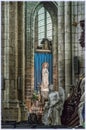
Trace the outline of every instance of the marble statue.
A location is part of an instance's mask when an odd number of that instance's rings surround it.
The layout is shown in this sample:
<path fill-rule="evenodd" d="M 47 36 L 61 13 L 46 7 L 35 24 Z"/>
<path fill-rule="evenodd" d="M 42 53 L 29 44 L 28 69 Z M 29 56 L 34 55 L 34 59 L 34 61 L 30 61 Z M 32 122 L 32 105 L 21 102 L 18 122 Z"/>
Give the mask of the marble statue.
<path fill-rule="evenodd" d="M 42 123 L 46 125 L 49 125 L 48 116 L 49 104 L 49 102 L 47 100 L 45 103 L 44 110 L 42 118 Z"/>
<path fill-rule="evenodd" d="M 47 62 L 44 62 L 42 65 L 42 82 L 40 88 L 41 86 L 41 94 L 44 99 L 47 99 L 48 98 L 49 86 L 48 88 L 49 82 L 49 77 L 48 66 L 49 66 Z"/>
<path fill-rule="evenodd" d="M 49 94 L 48 100 L 47 109 L 44 110 L 43 117 L 43 122 L 45 125 L 47 122 L 47 125 L 60 125 L 61 123 L 61 117 L 60 119 L 62 112 L 64 100 L 65 99 L 64 92 L 62 88 L 59 88 L 59 91 L 54 91 L 53 85 L 50 85 L 49 88 L 50 89 Z M 44 118 L 48 120 L 47 121 L 46 123 L 44 122 Z M 47 113 L 46 115 L 44 114 Z"/>
<path fill-rule="evenodd" d="M 85 102 L 85 92 L 84 92 L 81 97 L 80 100 L 80 102 L 78 106 L 78 110 L 79 120 L 79 125 L 82 126 L 83 126 L 84 121 L 82 113 Z"/>
<path fill-rule="evenodd" d="M 82 126 L 83 126 L 84 121 L 82 112 L 83 110 L 83 109 L 85 102 L 85 78 L 83 78 L 80 85 L 81 91 L 81 95 L 80 102 L 78 106 L 78 110 L 79 120 L 79 125 Z"/>
<path fill-rule="evenodd" d="M 63 88 L 64 87 L 59 87 L 59 91 L 60 101 L 60 108 L 61 106 L 60 113 L 60 117 L 62 114 L 63 107 L 65 100 L 65 92 Z"/>
<path fill-rule="evenodd" d="M 80 86 L 81 92 L 81 96 L 85 91 L 85 78 L 82 78 L 82 80 Z"/>

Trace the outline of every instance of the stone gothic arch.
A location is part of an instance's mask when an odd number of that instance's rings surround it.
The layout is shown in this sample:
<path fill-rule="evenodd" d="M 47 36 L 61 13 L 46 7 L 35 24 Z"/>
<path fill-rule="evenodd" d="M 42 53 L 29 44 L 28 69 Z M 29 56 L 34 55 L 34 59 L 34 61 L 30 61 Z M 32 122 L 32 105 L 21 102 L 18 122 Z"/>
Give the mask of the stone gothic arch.
<path fill-rule="evenodd" d="M 26 38 L 28 35 L 30 30 L 29 40 L 28 38 L 29 42 L 27 40 L 26 43 L 26 47 L 27 45 L 29 49 L 30 50 L 26 49 L 26 53 L 28 53 L 28 56 L 25 58 L 29 60 L 28 63 L 27 62 L 26 60 L 26 73 L 27 77 L 26 82 L 26 94 L 25 92 L 26 102 L 27 106 L 29 106 L 29 102 L 30 102 L 31 95 L 34 89 L 34 34 L 33 36 L 34 30 L 34 23 L 36 14 L 41 7 L 43 6 L 47 9 L 51 16 L 53 29 L 53 48 L 52 46 L 53 52 L 53 81 L 56 91 L 58 88 L 58 63 L 57 58 L 58 60 L 58 48 L 57 44 L 58 46 L 57 30 L 58 19 L 57 18 L 58 11 L 57 4 L 54 2 L 37 2 L 33 5 L 35 6 L 33 7 L 31 12 L 29 12 L 29 8 L 25 9 L 27 10 L 26 13 L 28 12 L 30 13 L 29 15 L 27 14 L 30 17 L 27 20 L 27 24 L 28 24 L 29 20 L 30 21 L 30 25 L 28 29 L 29 31 L 26 32 Z M 29 65 L 29 71 L 32 72 L 28 75 L 27 66 L 27 64 L 30 64 Z M 29 54 L 30 56 L 31 59 L 28 58 Z M 29 4 L 27 3 L 28 5 L 26 5 L 26 7 L 29 6 Z M 26 25 L 27 26 L 29 25 Z"/>

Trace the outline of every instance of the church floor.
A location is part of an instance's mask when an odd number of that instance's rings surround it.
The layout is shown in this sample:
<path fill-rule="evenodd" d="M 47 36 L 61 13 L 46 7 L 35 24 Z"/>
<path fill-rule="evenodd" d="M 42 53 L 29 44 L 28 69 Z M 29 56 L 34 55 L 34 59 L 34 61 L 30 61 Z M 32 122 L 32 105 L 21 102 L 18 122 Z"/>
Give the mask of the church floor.
<path fill-rule="evenodd" d="M 46 126 L 42 124 L 31 124 L 27 122 L 22 122 L 16 123 L 18 122 L 14 122 L 10 121 L 12 122 L 2 122 L 1 128 L 4 129 L 4 128 L 7 129 L 11 128 L 14 129 L 12 128 L 17 129 L 29 129 L 27 128 L 32 129 L 57 129 L 55 128 L 60 129 L 58 128 L 63 129 L 72 129 L 72 127 L 63 126 L 63 125 L 50 126 Z M 75 127 L 75 129 L 85 129 L 82 127 Z"/>

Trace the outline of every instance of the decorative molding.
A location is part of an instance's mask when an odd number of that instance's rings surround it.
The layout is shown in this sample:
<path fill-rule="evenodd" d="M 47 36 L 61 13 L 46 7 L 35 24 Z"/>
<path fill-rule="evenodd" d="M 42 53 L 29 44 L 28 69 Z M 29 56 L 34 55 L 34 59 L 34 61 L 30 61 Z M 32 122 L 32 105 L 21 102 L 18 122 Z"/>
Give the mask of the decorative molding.
<path fill-rule="evenodd" d="M 35 52 L 47 53 L 51 53 L 51 50 L 47 50 L 41 49 L 36 49 Z"/>

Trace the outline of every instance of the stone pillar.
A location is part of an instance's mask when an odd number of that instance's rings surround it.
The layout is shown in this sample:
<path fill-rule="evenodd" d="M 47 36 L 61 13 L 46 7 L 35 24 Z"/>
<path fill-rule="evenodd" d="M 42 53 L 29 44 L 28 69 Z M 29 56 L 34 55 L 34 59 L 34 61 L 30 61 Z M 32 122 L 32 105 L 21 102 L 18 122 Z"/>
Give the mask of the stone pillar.
<path fill-rule="evenodd" d="M 2 113 L 2 117 L 3 119 L 2 120 L 8 119 L 6 118 L 5 117 L 5 113 L 4 108 L 9 107 L 9 47 L 8 49 L 9 45 L 9 2 L 2 2 L 2 7 L 3 7 L 1 11 L 2 11 L 2 30 L 3 28 L 2 34 L 2 38 L 3 52 L 3 59 L 2 57 L 3 61 L 2 61 L 4 66 L 2 67 L 4 67 L 3 70 L 3 75 L 4 85 L 3 88 L 4 86 L 2 101 L 2 107 L 3 105 Z"/>
<path fill-rule="evenodd" d="M 34 19 L 34 12 L 35 14 L 34 10 L 37 4 L 37 2 L 25 2 L 25 31 L 26 35 L 25 39 L 26 43 L 25 42 L 26 46 L 26 59 L 25 63 L 26 61 L 26 65 L 25 68 L 26 66 L 25 72 L 26 70 L 25 80 L 26 84 L 25 85 L 25 98 L 26 104 L 28 108 L 29 109 L 31 105 L 31 101 L 32 93 L 34 89 L 34 47 L 33 43 L 34 39 L 33 35 L 34 25 L 33 27 Z"/>
<path fill-rule="evenodd" d="M 71 30 L 71 25 L 72 27 L 70 19 L 71 12 L 70 11 L 71 5 L 70 7 L 70 2 L 65 2 L 65 85 L 66 97 L 68 94 L 70 89 L 71 79 L 71 71 L 72 73 L 71 66 L 71 36 L 70 34 Z"/>
<path fill-rule="evenodd" d="M 76 84 L 76 81 L 74 69 L 74 56 L 77 56 L 78 49 L 77 44 L 78 41 L 77 36 L 77 25 L 74 23 L 77 23 L 77 2 L 73 1 L 75 2 L 70 3 L 72 4 L 71 11 L 71 15 L 72 27 L 71 32 L 72 30 L 72 84 Z"/>
<path fill-rule="evenodd" d="M 21 117 L 21 115 L 18 99 L 17 86 L 18 66 L 18 37 L 17 39 L 18 34 L 17 29 L 18 29 L 17 24 L 17 2 L 6 2 L 5 9 L 5 18 L 8 18 L 6 19 L 5 20 L 5 27 L 4 34 L 6 35 L 5 39 L 6 38 L 4 42 L 5 42 L 5 47 L 4 51 L 5 49 L 4 57 L 8 59 L 6 59 L 6 64 L 5 62 L 3 63 L 7 66 L 4 67 L 5 72 L 4 70 L 5 83 L 4 100 L 3 120 L 8 121 L 20 121 Z"/>
<path fill-rule="evenodd" d="M 35 48 L 34 35 L 33 36 L 34 32 L 34 28 L 35 20 L 34 21 L 35 15 L 34 17 L 33 12 L 30 13 L 32 14 L 31 17 L 32 15 L 31 19 L 32 23 L 31 21 L 31 35 L 32 33 L 31 38 L 31 97 L 32 95 L 32 94 L 34 90 L 34 60 Z M 37 24 L 37 26 L 38 26 L 38 25 Z M 37 27 L 37 29 L 38 29 L 38 28 Z M 38 34 L 37 33 L 37 35 L 38 35 Z"/>
<path fill-rule="evenodd" d="M 18 80 L 20 80 L 18 88 L 18 97 L 20 101 L 21 113 L 21 120 L 23 120 L 23 121 L 28 119 L 27 107 L 26 109 L 25 104 L 25 3 L 23 2 L 18 2 Z"/>
<path fill-rule="evenodd" d="M 25 21 L 26 27 L 25 25 L 26 29 L 25 27 L 26 35 L 26 39 L 25 37 L 26 41 L 26 62 L 25 60 L 26 64 L 25 69 L 26 67 L 25 72 L 26 70 L 25 74 L 26 72 L 25 79 L 25 83 L 26 81 L 25 88 L 25 98 L 26 104 L 28 108 L 31 106 L 31 92 L 32 94 L 31 89 L 31 77 L 32 79 L 31 74 L 31 9 L 30 11 L 31 7 L 27 1 L 25 4 L 26 9 L 25 7 Z"/>
<path fill-rule="evenodd" d="M 55 21 L 54 28 L 53 40 L 52 47 L 53 52 L 52 50 L 53 54 L 53 81 L 54 89 L 57 90 L 58 90 L 58 59 L 57 61 L 58 57 L 57 53 L 58 55 L 57 50 L 57 45 L 58 47 L 57 40 L 58 42 L 57 37 L 55 34 L 57 31 L 57 23 L 55 19 L 54 23 Z"/>
<path fill-rule="evenodd" d="M 58 85 L 59 87 L 63 87 L 64 89 L 65 85 L 65 54 L 64 50 L 65 46 L 64 43 L 65 45 L 64 40 L 64 2 L 58 2 Z"/>
<path fill-rule="evenodd" d="M 3 34 L 1 38 L 1 44 L 2 42 L 1 47 L 1 105 L 2 119 L 3 121 L 3 117 L 4 111 L 3 112 L 4 107 L 5 102 L 6 104 L 5 100 L 7 100 L 3 97 L 5 97 L 6 90 L 4 84 L 5 78 L 3 77 L 6 77 L 6 69 L 5 69 L 7 61 L 6 62 L 7 57 L 5 56 L 8 56 L 4 54 L 6 54 L 6 44 L 5 46 L 6 42 L 6 37 L 8 38 L 8 36 L 6 36 L 8 33 L 9 32 L 5 31 L 5 29 L 8 24 L 5 24 L 8 23 L 8 18 L 7 21 L 6 23 L 6 17 L 9 15 L 7 15 L 5 16 L 6 13 L 8 14 L 9 11 L 7 12 L 6 9 L 6 3 L 5 2 L 1 2 L 1 34 Z M 8 7 L 8 11 L 9 9 Z"/>

